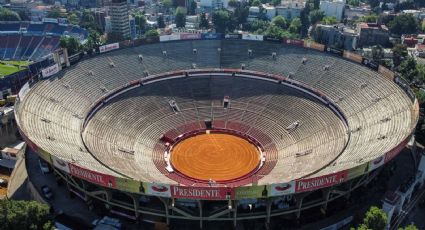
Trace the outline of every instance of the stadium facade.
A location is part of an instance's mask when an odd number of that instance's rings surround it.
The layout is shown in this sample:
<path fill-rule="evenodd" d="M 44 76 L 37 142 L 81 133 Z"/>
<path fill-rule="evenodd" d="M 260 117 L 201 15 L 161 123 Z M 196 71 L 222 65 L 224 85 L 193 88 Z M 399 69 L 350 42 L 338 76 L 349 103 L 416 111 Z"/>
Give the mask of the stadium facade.
<path fill-rule="evenodd" d="M 134 220 L 151 216 L 159 217 L 167 223 L 174 219 L 199 221 L 201 228 L 204 221 L 236 221 L 248 219 L 264 219 L 267 224 L 274 216 L 284 216 L 288 219 L 298 219 L 306 210 L 326 211 L 329 204 L 341 197 L 348 197 L 353 190 L 370 182 L 384 165 L 393 159 L 407 144 L 418 120 L 418 103 L 408 85 L 388 69 L 350 52 L 326 47 L 309 41 L 272 39 L 258 35 L 182 34 L 161 36 L 158 43 L 124 47 L 124 42 L 100 47 L 100 55 L 82 61 L 44 80 L 21 90 L 15 112 L 19 128 L 30 149 L 51 164 L 60 179 L 65 181 L 70 192 L 86 201 L 88 205 L 105 208 L 111 212 Z M 206 130 L 230 133 L 249 140 L 256 145 L 261 153 L 261 162 L 256 170 L 242 177 L 224 181 L 198 180 L 177 171 L 170 159 L 170 148 L 181 139 Z"/>

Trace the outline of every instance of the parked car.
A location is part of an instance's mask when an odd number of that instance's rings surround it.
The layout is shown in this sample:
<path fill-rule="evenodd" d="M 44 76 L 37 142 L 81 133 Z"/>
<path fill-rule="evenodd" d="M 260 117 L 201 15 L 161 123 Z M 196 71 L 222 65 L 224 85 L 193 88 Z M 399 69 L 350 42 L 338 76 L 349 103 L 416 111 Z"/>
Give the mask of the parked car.
<path fill-rule="evenodd" d="M 39 159 L 39 164 L 41 171 L 43 174 L 47 174 L 51 172 L 51 170 L 48 164 L 48 163 L 41 159 Z"/>
<path fill-rule="evenodd" d="M 5 179 L 0 178 L 0 187 L 7 187 L 8 183 L 9 182 Z"/>
<path fill-rule="evenodd" d="M 41 188 L 43 195 L 47 200 L 49 200 L 53 198 L 53 194 L 52 191 L 47 185 L 43 185 Z"/>
<path fill-rule="evenodd" d="M 106 216 L 105 216 L 101 219 L 97 219 L 92 222 L 92 225 L 95 226 L 94 230 L 113 229 L 119 230 L 122 229 L 122 224 L 120 220 L 118 219 Z"/>

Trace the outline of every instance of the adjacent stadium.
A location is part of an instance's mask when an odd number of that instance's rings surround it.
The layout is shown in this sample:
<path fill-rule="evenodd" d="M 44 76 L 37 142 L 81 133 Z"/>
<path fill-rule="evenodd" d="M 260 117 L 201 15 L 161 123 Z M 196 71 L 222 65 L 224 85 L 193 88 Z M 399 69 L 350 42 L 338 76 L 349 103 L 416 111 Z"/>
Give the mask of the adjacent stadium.
<path fill-rule="evenodd" d="M 198 35 L 180 37 L 181 41 L 171 36 L 161 36 L 160 43 L 132 46 L 102 53 L 64 69 L 49 79 L 42 79 L 21 91 L 16 108 L 16 119 L 22 135 L 31 149 L 54 167 L 56 175 L 65 181 L 71 193 L 85 200 L 89 206 L 106 207 L 110 212 L 133 219 L 154 217 L 167 223 L 181 219 L 200 222 L 223 220 L 234 224 L 243 219 L 263 219 L 269 224 L 271 218 L 284 216 L 287 220 L 300 218 L 305 211 L 325 212 L 332 202 L 348 195 L 355 189 L 369 182 L 383 166 L 397 155 L 409 141 L 418 119 L 418 103 L 409 88 L 392 72 L 353 53 L 329 48 L 308 41 L 292 40 L 265 41 L 257 36 L 226 36 L 220 39 Z"/>

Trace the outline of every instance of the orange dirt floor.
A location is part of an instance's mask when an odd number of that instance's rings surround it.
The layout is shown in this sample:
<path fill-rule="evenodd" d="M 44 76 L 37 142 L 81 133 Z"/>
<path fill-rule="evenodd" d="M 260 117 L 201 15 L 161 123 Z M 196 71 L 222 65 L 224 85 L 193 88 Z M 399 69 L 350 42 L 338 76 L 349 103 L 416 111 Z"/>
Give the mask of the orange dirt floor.
<path fill-rule="evenodd" d="M 215 181 L 222 181 L 236 179 L 245 176 L 258 167 L 260 160 L 260 154 L 256 146 L 244 139 L 233 135 L 216 133 L 210 134 L 203 134 L 188 138 L 180 142 L 172 149 L 171 156 L 171 163 L 176 170 L 189 177 L 200 180 L 207 180 L 211 179 Z"/>

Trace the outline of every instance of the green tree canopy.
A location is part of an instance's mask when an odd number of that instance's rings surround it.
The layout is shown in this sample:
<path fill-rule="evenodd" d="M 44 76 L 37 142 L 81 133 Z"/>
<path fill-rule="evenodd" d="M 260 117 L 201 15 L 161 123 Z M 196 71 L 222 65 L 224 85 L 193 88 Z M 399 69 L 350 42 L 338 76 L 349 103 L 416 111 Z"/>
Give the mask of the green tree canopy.
<path fill-rule="evenodd" d="M 230 22 L 230 16 L 231 16 L 229 12 L 224 10 L 217 10 L 219 11 L 214 11 L 212 16 L 212 20 L 215 30 L 219 33 L 225 33 L 228 27 L 228 25 Z"/>
<path fill-rule="evenodd" d="M 300 33 L 301 37 L 306 37 L 308 32 L 308 28 L 310 27 L 310 23 L 309 16 L 311 4 L 310 5 L 309 3 L 305 5 L 304 9 L 302 9 L 300 14 L 301 26 Z"/>
<path fill-rule="evenodd" d="M 158 37 L 159 35 L 158 31 L 155 29 L 150 29 L 152 30 L 148 30 L 145 34 L 146 37 Z"/>
<path fill-rule="evenodd" d="M 402 76 L 410 81 L 413 81 L 416 77 L 418 75 L 417 64 L 415 59 L 411 57 L 408 57 L 406 60 L 402 61 L 398 68 L 399 72 L 403 75 Z"/>
<path fill-rule="evenodd" d="M 372 15 L 368 15 L 360 17 L 357 21 L 357 22 L 361 22 L 372 23 L 377 22 L 379 18 L 379 16 L 375 14 L 370 14 Z"/>
<path fill-rule="evenodd" d="M 197 4 L 195 0 L 191 0 L 189 4 L 188 13 L 188 15 L 194 15 L 196 14 Z"/>
<path fill-rule="evenodd" d="M 347 3 L 349 5 L 355 6 L 359 6 L 360 4 L 360 0 L 348 0 Z"/>
<path fill-rule="evenodd" d="M 250 25 L 250 31 L 259 34 L 263 34 L 265 30 L 266 31 L 270 24 L 269 21 L 257 19 L 255 19 Z"/>
<path fill-rule="evenodd" d="M 321 22 L 324 24 L 329 25 L 333 25 L 338 23 L 337 19 L 335 17 L 331 16 L 326 16 L 328 17 L 324 17 Z"/>
<path fill-rule="evenodd" d="M 0 21 L 21 21 L 21 18 L 18 13 L 15 12 L 5 8 L 0 8 Z"/>
<path fill-rule="evenodd" d="M 407 226 L 406 226 L 403 228 L 398 228 L 398 230 L 418 230 L 418 229 L 415 225 L 411 224 Z M 423 95 L 424 97 L 425 95 L 425 94 Z M 423 92 L 422 89 L 421 91 Z"/>
<path fill-rule="evenodd" d="M 73 25 L 78 25 L 80 24 L 80 20 L 78 16 L 74 13 L 73 13 L 69 15 L 68 18 L 69 23 Z"/>
<path fill-rule="evenodd" d="M 209 25 L 209 23 L 205 13 L 203 12 L 202 14 L 201 12 L 200 19 L 199 27 L 203 29 L 208 29 Z"/>
<path fill-rule="evenodd" d="M 393 19 L 393 20 L 389 22 L 389 29 L 391 33 L 399 35 L 404 34 L 412 34 L 417 32 L 418 28 L 418 23 L 415 17 L 411 14 L 401 14 L 397 16 Z"/>
<path fill-rule="evenodd" d="M 371 49 L 372 55 L 373 62 L 374 61 L 380 63 L 381 61 L 384 57 L 384 50 L 382 46 L 380 45 L 374 45 L 376 46 L 372 46 L 372 51 Z"/>
<path fill-rule="evenodd" d="M 47 12 L 47 17 L 50 18 L 58 18 L 63 17 L 61 10 L 59 7 L 52 7 L 48 13 Z"/>
<path fill-rule="evenodd" d="M 288 28 L 288 24 L 289 24 L 287 20 L 283 17 L 279 15 L 279 16 L 274 17 L 272 20 L 272 24 L 282 29 L 286 29 Z"/>
<path fill-rule="evenodd" d="M 181 28 L 185 27 L 186 21 L 186 9 L 182 7 L 178 7 L 176 10 L 175 16 L 175 20 L 176 26 L 177 28 Z"/>
<path fill-rule="evenodd" d="M 171 8 L 173 4 L 172 1 L 172 0 L 163 0 L 161 1 L 167 13 Z"/>
<path fill-rule="evenodd" d="M 69 36 L 62 36 L 60 39 L 60 46 L 63 48 L 67 48 L 69 56 L 77 53 L 80 51 L 81 51 L 81 46 L 79 42 L 75 37 Z"/>
<path fill-rule="evenodd" d="M 146 22 L 147 22 L 146 18 L 143 14 L 139 13 L 140 14 L 135 14 L 134 17 L 135 21 L 135 25 L 136 25 L 139 31 L 144 31 L 146 26 Z"/>
<path fill-rule="evenodd" d="M 387 222 L 387 216 L 385 212 L 381 209 L 375 206 L 372 206 L 366 213 L 364 219 L 363 218 L 363 223 L 358 226 L 357 230 L 385 230 L 385 229 Z M 354 230 L 354 228 L 351 229 Z"/>
<path fill-rule="evenodd" d="M 314 11 L 310 11 L 309 16 L 310 23 L 313 25 L 321 21 L 325 16 L 324 12 L 320 10 L 312 10 Z"/>
<path fill-rule="evenodd" d="M 272 0 L 271 3 L 273 6 L 277 6 L 281 4 L 281 0 Z"/>
<path fill-rule="evenodd" d="M 236 0 L 229 0 L 228 5 L 231 7 L 235 7 L 235 9 L 238 5 L 238 1 Z"/>
<path fill-rule="evenodd" d="M 290 32 L 279 27 L 273 24 L 271 24 L 264 33 L 264 35 L 271 37 L 280 39 L 284 38 L 288 38 L 293 39 L 298 38 L 298 35 L 296 34 L 290 33 Z"/>
<path fill-rule="evenodd" d="M 399 66 L 401 64 L 402 60 L 404 60 L 407 56 L 408 55 L 407 46 L 403 44 L 397 44 L 393 47 L 392 52 L 393 50 L 393 63 L 395 67 Z"/>
<path fill-rule="evenodd" d="M 256 7 L 261 6 L 261 4 L 262 4 L 260 0 L 254 0 L 251 5 L 252 6 L 258 6 Z"/>
<path fill-rule="evenodd" d="M 302 26 L 300 18 L 294 18 L 291 22 L 289 28 L 289 30 L 291 33 L 298 34 L 300 33 L 301 26 Z"/>
<path fill-rule="evenodd" d="M 94 16 L 92 12 L 88 10 L 84 10 L 82 13 L 81 21 L 80 25 L 85 28 L 88 29 L 98 29 L 98 27 L 95 21 L 95 20 Z"/>
<path fill-rule="evenodd" d="M 157 21 L 158 28 L 165 28 L 166 25 L 165 24 L 163 15 L 159 15 L 161 16 L 158 16 Z"/>
<path fill-rule="evenodd" d="M 35 201 L 20 201 L 10 200 L 4 199 L 6 200 L 0 200 L 0 221 L 2 229 L 17 230 L 51 230 L 55 229 L 53 224 L 49 206 Z"/>

